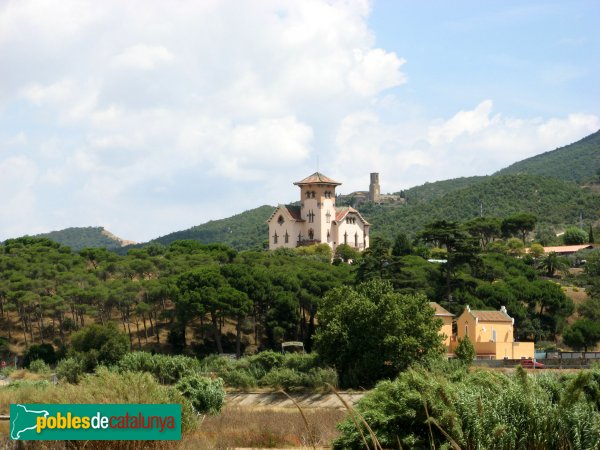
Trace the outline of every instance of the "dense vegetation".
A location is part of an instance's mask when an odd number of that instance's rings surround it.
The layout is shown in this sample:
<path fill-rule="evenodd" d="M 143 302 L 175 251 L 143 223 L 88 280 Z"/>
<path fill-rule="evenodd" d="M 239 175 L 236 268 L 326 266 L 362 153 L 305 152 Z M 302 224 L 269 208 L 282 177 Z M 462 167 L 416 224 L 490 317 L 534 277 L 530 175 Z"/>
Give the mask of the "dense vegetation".
<path fill-rule="evenodd" d="M 472 177 L 464 177 L 427 183 L 404 190 L 403 192 L 408 204 L 415 205 L 421 203 L 425 203 L 443 196 L 451 192 L 461 189 L 466 188 L 479 183 L 487 178 L 486 176 L 476 176 Z"/>
<path fill-rule="evenodd" d="M 248 249 L 263 249 L 263 242 L 267 239 L 268 229 L 266 221 L 273 212 L 275 207 L 264 205 L 224 219 L 211 221 L 185 230 L 172 233 L 152 240 L 151 243 L 159 243 L 164 245 L 168 245 L 177 240 L 194 240 L 204 244 L 217 243 L 225 244 L 239 250 Z"/>
<path fill-rule="evenodd" d="M 369 204 L 361 207 L 361 212 L 372 225 L 373 235 L 391 238 L 398 232 L 413 234 L 426 224 L 435 220 L 448 220 L 461 222 L 480 216 L 481 212 L 486 216 L 504 217 L 520 211 L 526 211 L 539 217 L 538 227 L 542 230 L 554 227 L 558 231 L 568 225 L 577 224 L 582 216 L 584 222 L 597 221 L 600 217 L 600 196 L 581 188 L 574 183 L 530 175 L 507 175 L 486 178 L 476 184 L 454 191 L 425 203 L 411 204 L 401 207 Z"/>
<path fill-rule="evenodd" d="M 54 231 L 38 235 L 34 237 L 46 238 L 65 246 L 71 247 L 73 250 L 78 251 L 84 248 L 93 247 L 98 248 L 117 249 L 123 246 L 123 241 L 109 233 L 102 227 L 74 227 L 58 231 Z"/>
<path fill-rule="evenodd" d="M 515 174 L 531 174 L 552 177 L 558 179 L 583 183 L 600 180 L 600 130 L 575 143 L 523 160 L 497 172 L 496 175 Z"/>
<path fill-rule="evenodd" d="M 521 369 L 509 375 L 500 372 L 484 371 L 469 372 L 460 367 L 447 366 L 431 370 L 413 369 L 403 373 L 395 381 L 383 381 L 359 403 L 357 409 L 370 427 L 372 434 L 359 419 L 348 417 L 340 426 L 342 434 L 334 443 L 334 449 L 395 448 L 445 448 L 517 450 L 522 449 L 598 449 L 600 432 L 600 369 L 566 375 L 557 373 L 529 376 Z M 374 436 L 382 447 L 376 447 Z"/>

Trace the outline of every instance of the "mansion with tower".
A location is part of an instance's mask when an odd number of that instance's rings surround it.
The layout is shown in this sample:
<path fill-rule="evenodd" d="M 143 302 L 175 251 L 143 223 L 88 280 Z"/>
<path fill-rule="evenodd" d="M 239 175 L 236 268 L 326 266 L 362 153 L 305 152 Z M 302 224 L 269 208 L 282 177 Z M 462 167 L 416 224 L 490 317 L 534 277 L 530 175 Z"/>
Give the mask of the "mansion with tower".
<path fill-rule="evenodd" d="M 340 207 L 336 205 L 336 195 L 335 190 L 341 183 L 333 180 L 318 172 L 315 173 L 294 184 L 300 187 L 300 205 L 279 205 L 267 221 L 269 228 L 269 249 L 286 248 L 294 248 L 299 246 L 326 243 L 335 251 L 337 246 L 341 244 L 346 244 L 361 251 L 369 247 L 369 224 L 356 209 L 348 206 Z"/>

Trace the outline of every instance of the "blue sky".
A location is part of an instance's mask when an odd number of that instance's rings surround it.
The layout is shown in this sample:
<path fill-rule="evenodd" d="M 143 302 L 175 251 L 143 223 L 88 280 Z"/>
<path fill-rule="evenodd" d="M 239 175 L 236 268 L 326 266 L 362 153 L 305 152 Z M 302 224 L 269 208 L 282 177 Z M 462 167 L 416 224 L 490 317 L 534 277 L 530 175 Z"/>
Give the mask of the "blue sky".
<path fill-rule="evenodd" d="M 382 191 L 391 192 L 426 182 L 463 176 L 489 174 L 513 162 L 576 141 L 600 128 L 600 30 L 600 4 L 596 1 L 521 1 L 451 2 L 268 0 L 257 2 L 213 0 L 191 1 L 0 0 L 0 190 L 4 202 L 0 215 L 0 240 L 75 226 L 103 226 L 122 238 L 142 241 L 259 206 L 296 200 L 298 193 L 293 183 L 318 169 L 343 183 L 340 193 L 367 188 L 370 171 L 380 172 Z"/>

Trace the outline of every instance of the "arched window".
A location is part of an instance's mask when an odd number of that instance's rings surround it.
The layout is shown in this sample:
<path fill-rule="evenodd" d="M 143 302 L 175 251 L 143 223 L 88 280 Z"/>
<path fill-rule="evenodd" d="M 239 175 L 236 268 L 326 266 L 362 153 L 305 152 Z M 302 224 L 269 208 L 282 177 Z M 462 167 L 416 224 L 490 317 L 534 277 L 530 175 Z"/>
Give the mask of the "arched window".
<path fill-rule="evenodd" d="M 278 243 L 278 236 L 276 232 L 273 236 L 273 243 L 276 244 Z"/>
<path fill-rule="evenodd" d="M 281 225 L 284 223 L 284 219 L 281 214 L 278 219 L 278 224 Z"/>
<path fill-rule="evenodd" d="M 289 241 L 289 235 L 287 231 L 287 229 L 284 236 L 284 242 L 287 244 Z"/>
<path fill-rule="evenodd" d="M 297 242 L 300 243 L 301 241 L 302 236 L 300 232 L 298 235 L 298 239 Z"/>
<path fill-rule="evenodd" d="M 314 223 L 314 219 L 315 215 L 313 211 L 311 209 L 308 214 L 308 222 L 310 223 Z"/>
<path fill-rule="evenodd" d="M 314 231 L 311 227 L 311 229 L 309 229 L 308 234 L 309 240 L 313 240 L 314 238 Z"/>
<path fill-rule="evenodd" d="M 326 214 L 326 223 L 330 223 L 331 215 L 329 209 Z"/>
<path fill-rule="evenodd" d="M 311 195 L 310 191 L 306 191 L 306 198 L 310 198 L 311 196 Z"/>
<path fill-rule="evenodd" d="M 355 233 L 355 240 L 354 238 L 355 242 L 355 247 L 358 247 L 358 233 Z"/>
<path fill-rule="evenodd" d="M 346 231 L 344 234 L 344 244 L 348 245 L 347 244 L 347 241 L 348 235 Z"/>

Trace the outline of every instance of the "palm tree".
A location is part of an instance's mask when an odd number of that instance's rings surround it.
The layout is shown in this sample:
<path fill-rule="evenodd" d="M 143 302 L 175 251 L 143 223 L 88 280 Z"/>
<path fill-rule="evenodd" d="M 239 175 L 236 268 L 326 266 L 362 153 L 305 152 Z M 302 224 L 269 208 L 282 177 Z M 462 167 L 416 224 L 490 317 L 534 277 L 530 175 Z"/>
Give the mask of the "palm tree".
<path fill-rule="evenodd" d="M 565 272 L 569 268 L 569 264 L 566 259 L 561 257 L 557 254 L 555 252 L 551 252 L 540 260 L 538 264 L 539 268 L 544 270 L 549 277 L 553 277 L 557 271 Z"/>

